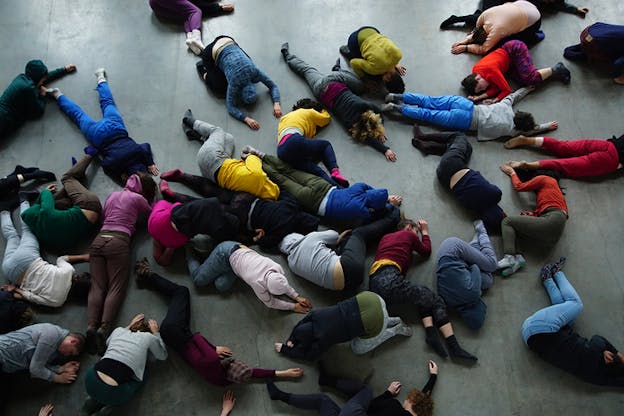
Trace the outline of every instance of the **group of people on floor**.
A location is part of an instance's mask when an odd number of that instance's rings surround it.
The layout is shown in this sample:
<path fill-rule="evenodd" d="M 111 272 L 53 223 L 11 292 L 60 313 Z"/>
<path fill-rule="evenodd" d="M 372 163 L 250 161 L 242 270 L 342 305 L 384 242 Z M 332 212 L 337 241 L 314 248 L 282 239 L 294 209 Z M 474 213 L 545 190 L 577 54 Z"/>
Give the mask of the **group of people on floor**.
<path fill-rule="evenodd" d="M 262 81 L 270 91 L 274 117 L 279 118 L 275 156 L 245 145 L 238 159 L 234 152 L 237 141 L 221 127 L 196 119 L 190 108 L 181 119 L 186 138 L 201 143 L 197 156 L 201 176 L 175 169 L 163 172 L 158 186 L 152 177 L 160 174 L 149 144 L 133 140 L 116 106 L 103 67 L 95 71 L 102 118 L 96 121 L 49 82 L 77 69 L 73 64 L 51 71 L 39 60 L 31 61 L 0 97 L 0 138 L 11 135 L 25 120 L 41 116 L 48 95 L 80 130 L 90 144 L 61 179 L 62 188 L 52 183 L 39 193 L 24 190 L 25 185 L 54 182 L 56 175 L 38 168 L 18 166 L 0 181 L 0 221 L 6 245 L 1 268 L 8 282 L 0 293 L 0 377 L 5 385 L 11 373 L 29 369 L 31 376 L 58 383 L 73 383 L 80 367 L 78 360 L 52 367 L 58 355 L 71 359 L 84 351 L 103 357 L 84 375 L 88 397 L 80 414 L 105 415 L 133 398 L 143 383 L 147 356 L 165 361 L 168 349 L 175 351 L 209 383 L 219 386 L 265 378 L 271 399 L 325 414 L 337 414 L 341 408 L 324 394 L 288 394 L 274 385 L 273 379 L 302 377 L 302 368 L 279 370 L 254 368 L 235 358 L 231 348 L 215 345 L 190 328 L 190 290 L 153 272 L 147 258 L 135 263 L 136 284 L 162 294 L 169 306 L 161 325 L 139 313 L 126 327 L 116 327 L 118 312 L 128 289 L 132 239 L 140 217 L 147 216 L 147 229 L 153 240 L 153 259 L 163 267 L 171 264 L 177 249 L 184 247 L 190 277 L 195 286 L 214 286 L 218 292 L 230 292 L 240 278 L 268 308 L 305 314 L 284 342 L 274 343 L 277 354 L 315 362 L 334 344 L 349 342 L 354 354 L 365 354 L 396 335 L 410 337 L 414 331 L 399 317 L 390 316 L 386 306 L 408 304 L 415 309 L 425 330 L 425 342 L 439 355 L 474 364 L 478 357 L 461 347 L 446 310 L 454 309 L 469 328 L 476 330 L 484 326 L 487 307 L 481 295 L 492 286 L 497 269 L 507 278 L 527 263 L 515 241 L 520 237 L 553 245 L 560 239 L 570 213 L 558 179 L 603 175 L 621 169 L 624 158 L 624 135 L 607 140 L 562 141 L 533 135 L 558 128 L 557 121 L 537 124 L 531 114 L 513 110 L 513 105 L 550 77 L 568 85 L 572 74 L 562 63 L 536 70 L 527 48 L 543 39 L 540 10 L 548 5 L 555 10 L 572 11 L 572 6 L 549 1 L 484 2 L 482 13 L 446 19 L 442 28 L 461 22 L 476 26 L 466 39 L 453 45 L 451 52 L 485 55 L 462 82 L 468 96 L 430 96 L 405 92 L 401 51 L 394 42 L 369 25 L 354 31 L 339 52 L 348 59 L 353 72 L 341 70 L 340 58 L 327 76 L 292 53 L 288 42 L 280 47 L 286 64 L 306 81 L 316 100 L 300 99 L 290 111 L 283 114 L 278 87 L 230 36 L 220 36 L 205 47 L 201 37 L 201 14 L 232 13 L 234 5 L 198 0 L 151 1 L 150 6 L 161 17 L 185 22 L 186 44 L 198 57 L 197 73 L 214 93 L 223 95 L 229 114 L 257 131 L 261 125 L 238 107 L 256 102 L 255 84 Z M 382 113 L 391 111 L 457 131 L 426 134 L 414 124 L 412 145 L 424 153 L 441 156 L 436 176 L 462 206 L 476 215 L 474 237 L 468 242 L 455 236 L 444 239 L 436 255 L 437 292 L 406 278 L 414 252 L 427 259 L 432 251 L 427 220 L 405 218 L 399 209 L 403 197 L 362 182 L 352 183 L 341 171 L 331 142 L 315 136 L 335 116 L 355 141 L 372 147 L 393 163 L 397 156 L 387 145 Z M 522 338 L 543 359 L 594 384 L 624 386 L 624 356 L 603 337 L 583 338 L 570 327 L 583 305 L 562 271 L 564 258 L 543 268 L 540 277 L 554 305 L 536 312 L 523 323 Z M 506 149 L 527 146 L 543 148 L 563 158 L 536 162 L 512 161 L 499 167 L 518 192 L 535 191 L 536 207 L 520 215 L 508 215 L 499 207 L 502 191 L 469 166 L 473 148 L 465 133 L 476 130 L 478 142 L 507 136 Z M 334 387 L 349 397 L 340 414 L 432 414 L 431 394 L 438 370 L 435 362 L 429 361 L 430 380 L 422 390 L 411 390 L 403 405 L 394 399 L 402 385 L 393 381 L 385 393 L 375 398 L 367 384 L 330 375 L 322 367 L 318 385 Z M 620 83 L 624 56 L 613 39 L 619 27 L 600 23 L 586 28 L 580 44 L 566 49 L 566 58 L 612 59 Z M 34 324 L 31 303 L 59 308 L 74 293 L 88 300 L 84 335 L 48 323 Z M 293 273 L 325 289 L 344 292 L 347 298 L 332 306 L 318 307 L 292 287 L 283 266 L 248 246 L 256 244 L 263 249 L 278 248 Z M 96 157 L 107 175 L 124 186 L 104 200 L 88 189 L 87 170 Z M 59 256 L 54 264 L 46 261 L 40 249 L 65 252 L 91 241 L 84 254 Z M 489 237 L 490 233 L 503 233 L 503 255 L 499 261 Z M 385 89 L 385 104 L 378 105 L 358 95 Z M 325 219 L 343 221 L 345 230 L 318 229 Z M 201 196 L 192 196 L 171 190 L 170 182 L 184 184 Z M 88 261 L 90 273 L 78 274 L 71 264 Z M 227 392 L 222 405 L 226 414 L 233 409 L 234 397 Z M 21 235 L 16 231 L 10 212 L 19 207 Z M 377 245 L 372 266 L 366 267 L 367 249 Z M 513 93 L 505 75 L 509 74 L 522 88 Z M 585 16 L 587 8 L 575 8 L 577 14 Z M 3 390 L 1 404 L 8 400 L 8 391 Z M 608 42 L 598 44 L 606 31 Z"/>

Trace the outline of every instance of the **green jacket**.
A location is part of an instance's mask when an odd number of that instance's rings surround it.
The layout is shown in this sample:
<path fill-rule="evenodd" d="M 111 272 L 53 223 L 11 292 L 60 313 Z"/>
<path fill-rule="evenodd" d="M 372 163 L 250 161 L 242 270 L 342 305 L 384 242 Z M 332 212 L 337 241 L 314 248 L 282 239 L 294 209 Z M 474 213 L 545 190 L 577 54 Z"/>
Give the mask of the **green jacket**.
<path fill-rule="evenodd" d="M 56 69 L 49 73 L 47 68 L 43 62 L 39 60 L 32 60 L 27 63 L 24 74 L 18 75 L 8 86 L 0 98 L 0 124 L 2 127 L 0 134 L 10 131 L 22 125 L 26 120 L 38 118 L 43 114 L 46 102 L 45 97 L 40 95 L 36 84 L 45 76 L 47 75 L 46 83 L 64 76 L 66 72 L 64 67 Z"/>
<path fill-rule="evenodd" d="M 53 248 L 61 250 L 70 248 L 75 246 L 95 229 L 96 225 L 89 222 L 79 206 L 75 206 L 66 210 L 60 210 L 56 209 L 53 195 L 49 190 L 44 190 L 40 194 L 35 204 L 22 213 L 22 219 L 36 236 L 41 244 Z"/>

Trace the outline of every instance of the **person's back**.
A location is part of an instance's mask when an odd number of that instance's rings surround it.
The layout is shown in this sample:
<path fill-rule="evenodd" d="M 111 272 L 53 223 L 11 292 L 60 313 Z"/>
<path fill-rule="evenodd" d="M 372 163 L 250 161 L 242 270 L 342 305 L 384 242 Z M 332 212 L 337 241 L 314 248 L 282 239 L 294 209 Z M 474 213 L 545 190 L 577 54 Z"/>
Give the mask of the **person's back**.
<path fill-rule="evenodd" d="M 142 189 L 141 185 L 141 181 L 137 175 L 131 175 L 127 181 L 124 190 L 111 193 L 107 198 L 104 204 L 103 211 L 103 219 L 102 230 L 115 231 L 120 231 L 132 236 L 136 228 L 136 222 L 140 214 L 149 212 L 151 208 L 148 201 L 141 193 Z"/>
<path fill-rule="evenodd" d="M 80 207 L 74 205 L 69 209 L 63 210 L 59 210 L 54 207 L 54 198 L 52 194 L 49 190 L 43 190 L 40 195 L 35 204 L 22 213 L 22 218 L 37 237 L 39 241 L 49 247 L 57 249 L 63 249 L 72 247 L 87 236 L 96 228 L 96 224 L 91 223 L 87 218 Z"/>
<path fill-rule="evenodd" d="M 257 74 L 257 68 L 253 62 L 245 52 L 236 44 L 232 44 L 225 47 L 219 54 L 217 65 L 218 65 L 225 75 L 227 79 L 229 87 L 241 88 L 251 83 Z"/>
<path fill-rule="evenodd" d="M 104 141 L 98 148 L 101 154 L 101 164 L 106 173 L 113 178 L 118 178 L 140 172 L 148 172 L 148 167 L 154 164 L 151 146 L 147 143 L 139 144 L 133 139 L 126 135 L 119 137 L 112 137 Z"/>
<path fill-rule="evenodd" d="M 430 244 L 430 237 L 426 234 L 422 236 L 422 243 L 417 234 L 410 230 L 403 229 L 385 235 L 379 242 L 376 254 L 374 260 L 374 264 L 378 262 L 388 262 L 387 265 L 392 264 L 398 267 L 404 275 L 411 264 L 412 258 L 412 252 L 416 251 L 422 256 L 429 256 L 431 251 Z"/>
<path fill-rule="evenodd" d="M 5 90 L 0 98 L 0 134 L 6 133 L 24 123 L 26 120 L 35 118 L 42 115 L 45 107 L 45 102 L 44 98 L 40 96 L 37 90 L 37 84 L 47 73 L 47 68 L 40 60 L 32 60 L 26 66 L 25 73 L 18 75 L 9 85 Z"/>
<path fill-rule="evenodd" d="M 72 286 L 72 277 L 75 271 L 73 267 L 67 260 L 67 256 L 62 256 L 57 258 L 56 264 L 52 264 L 40 258 L 34 261 L 27 269 L 20 285 L 21 292 L 24 299 L 37 304 L 52 307 L 61 307 L 65 302 Z"/>
<path fill-rule="evenodd" d="M 156 360 L 165 360 L 167 357 L 167 350 L 164 343 L 161 338 L 159 333 L 153 334 L 149 332 L 138 331 L 134 332 L 127 328 L 117 327 L 111 334 L 107 341 L 107 349 L 102 359 L 108 358 L 123 363 L 131 369 L 138 380 L 143 380 L 143 376 L 149 352 Z"/>
<path fill-rule="evenodd" d="M 511 61 L 509 53 L 502 48 L 498 48 L 486 55 L 473 66 L 472 73 L 478 74 L 489 82 L 489 87 L 484 92 L 490 97 L 495 97 L 500 101 L 511 92 L 510 86 L 505 78 L 505 74 L 509 70 Z"/>
<path fill-rule="evenodd" d="M 271 180 L 263 170 L 262 162 L 256 155 L 249 155 L 245 160 L 233 159 L 226 159 L 222 164 L 217 173 L 217 181 L 220 186 L 229 190 L 249 193 L 263 199 L 267 199 L 275 201 L 279 197 L 280 191 L 279 187 Z"/>
<path fill-rule="evenodd" d="M 377 211 L 384 209 L 388 201 L 388 193 L 387 189 L 376 189 L 364 183 L 359 182 L 354 184 L 347 188 L 342 189 L 338 188 L 332 190 L 327 197 L 327 202 L 324 216 L 334 218 L 360 218 L 369 219 Z"/>
<path fill-rule="evenodd" d="M 327 245 L 336 245 L 339 235 L 335 230 L 325 230 L 310 233 L 304 236 L 296 233 L 287 235 L 280 244 L 280 250 L 287 255 L 288 263 L 290 270 L 308 280 L 311 280 L 325 288 L 334 289 L 334 272 L 336 263 L 341 259 L 332 248 Z"/>
<path fill-rule="evenodd" d="M 394 42 L 385 36 L 373 29 L 363 29 L 360 33 L 370 30 L 370 33 L 364 35 L 363 40 L 359 43 L 362 59 L 357 58 L 350 60 L 350 64 L 355 73 L 360 77 L 367 75 L 382 75 L 394 69 L 395 65 L 397 65 L 402 58 L 402 54 L 400 50 Z"/>
<path fill-rule="evenodd" d="M 323 127 L 329 124 L 331 117 L 326 110 L 318 111 L 311 108 L 300 108 L 298 109 L 287 113 L 281 117 L 278 123 L 278 143 L 285 134 L 298 132 L 308 138 L 313 138 L 316 134 L 318 127 Z M 285 129 L 295 129 L 292 131 L 284 132 Z"/>

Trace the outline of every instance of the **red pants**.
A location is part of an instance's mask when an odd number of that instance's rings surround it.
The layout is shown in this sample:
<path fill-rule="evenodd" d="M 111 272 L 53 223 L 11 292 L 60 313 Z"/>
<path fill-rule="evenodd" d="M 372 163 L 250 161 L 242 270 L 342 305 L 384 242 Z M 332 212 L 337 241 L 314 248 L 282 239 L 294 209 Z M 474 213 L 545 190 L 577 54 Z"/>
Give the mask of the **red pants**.
<path fill-rule="evenodd" d="M 544 137 L 544 139 L 542 147 L 559 156 L 564 157 L 564 159 L 555 159 L 543 160 L 539 162 L 540 168 L 559 171 L 568 177 L 573 178 L 595 176 L 606 174 L 613 172 L 617 169 L 620 162 L 618 153 L 614 144 L 606 140 L 588 139 L 569 141 L 560 141 L 554 138 Z"/>

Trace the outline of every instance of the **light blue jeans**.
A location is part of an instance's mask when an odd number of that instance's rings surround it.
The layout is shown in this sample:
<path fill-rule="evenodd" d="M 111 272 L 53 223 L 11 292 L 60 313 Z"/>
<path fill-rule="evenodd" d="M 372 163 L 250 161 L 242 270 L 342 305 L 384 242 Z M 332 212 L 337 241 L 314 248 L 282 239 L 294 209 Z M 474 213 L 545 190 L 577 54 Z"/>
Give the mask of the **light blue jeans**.
<path fill-rule="evenodd" d="M 37 239 L 28 226 L 20 217 L 22 232 L 21 239 L 12 222 L 11 213 L 7 211 L 3 211 L 0 215 L 0 219 L 2 234 L 7 240 L 4 257 L 2 263 L 2 270 L 5 276 L 9 281 L 14 282 L 18 280 L 24 273 L 32 263 L 40 257 L 39 244 Z M 20 213 L 22 213 L 30 207 L 29 201 L 23 201 L 20 206 Z"/>
<path fill-rule="evenodd" d="M 573 322 L 583 309 L 583 304 L 579 296 L 567 279 L 564 273 L 560 271 L 555 274 L 553 279 L 548 279 L 544 281 L 544 285 L 551 300 L 552 305 L 548 307 L 541 309 L 525 320 L 522 327 L 522 337 L 525 343 L 533 335 L 543 333 L 553 333 L 558 331 L 563 327 Z"/>
<path fill-rule="evenodd" d="M 474 103 L 464 97 L 451 95 L 449 96 L 430 96 L 413 93 L 403 93 L 403 105 L 401 111 L 403 115 L 417 120 L 426 122 L 454 130 L 469 130 L 473 115 Z"/>
<path fill-rule="evenodd" d="M 216 246 L 207 259 L 201 263 L 191 255 L 187 255 L 187 263 L 190 274 L 193 281 L 196 286 L 206 286 L 213 283 L 219 292 L 226 292 L 230 290 L 238 278 L 238 277 L 232 270 L 229 259 L 232 252 L 235 248 L 241 245 L 241 243 L 232 241 L 224 241 Z"/>

